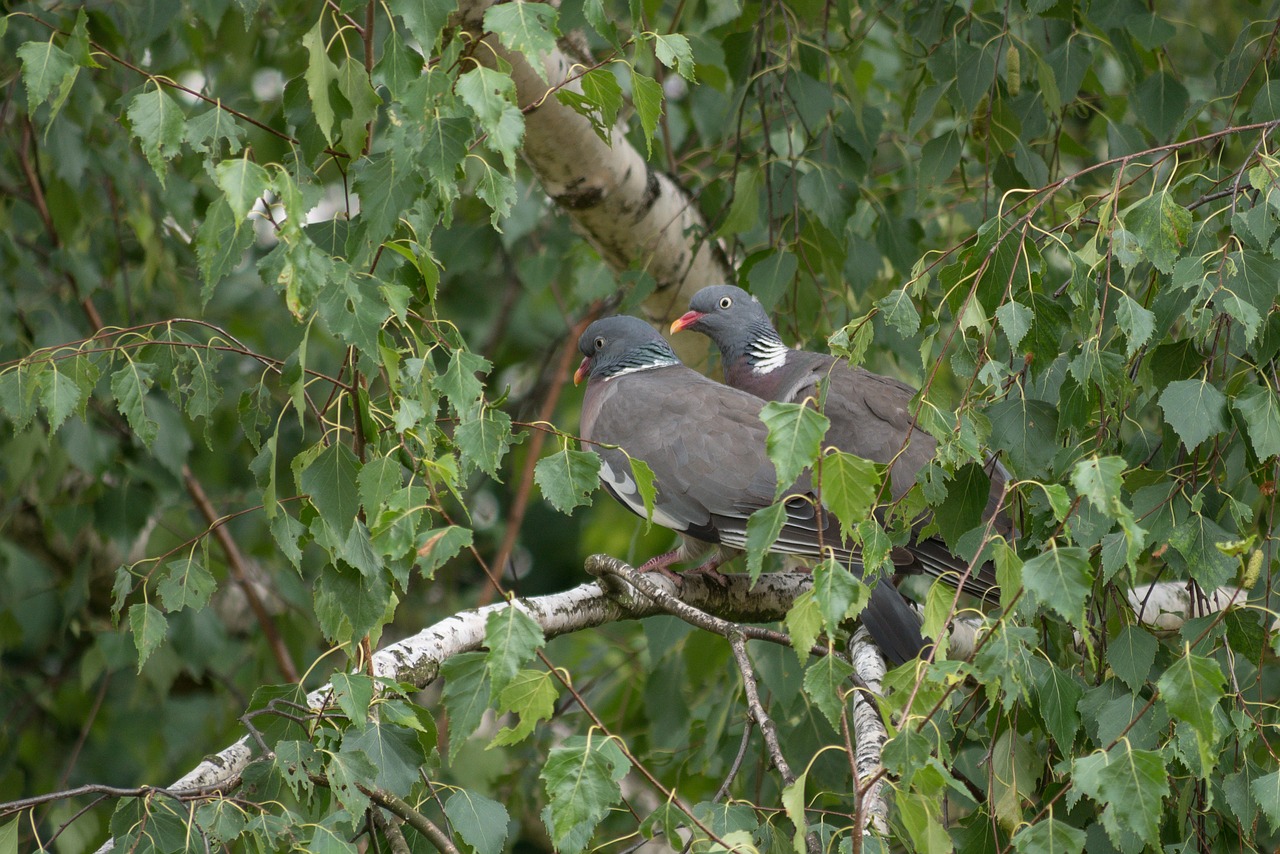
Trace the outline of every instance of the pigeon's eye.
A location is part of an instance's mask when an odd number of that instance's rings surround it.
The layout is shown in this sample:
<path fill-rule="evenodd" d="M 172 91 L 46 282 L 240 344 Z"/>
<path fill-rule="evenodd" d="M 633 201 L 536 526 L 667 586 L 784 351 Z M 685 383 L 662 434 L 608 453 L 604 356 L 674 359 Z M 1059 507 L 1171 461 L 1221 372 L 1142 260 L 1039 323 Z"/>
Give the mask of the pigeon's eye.
<path fill-rule="evenodd" d="M 719 304 L 720 309 L 727 309 L 732 306 L 733 302 L 731 297 L 725 296 L 720 299 Z"/>
<path fill-rule="evenodd" d="M 603 349 L 605 346 L 606 342 L 604 337 L 597 337 L 594 342 L 594 346 L 597 351 Z"/>

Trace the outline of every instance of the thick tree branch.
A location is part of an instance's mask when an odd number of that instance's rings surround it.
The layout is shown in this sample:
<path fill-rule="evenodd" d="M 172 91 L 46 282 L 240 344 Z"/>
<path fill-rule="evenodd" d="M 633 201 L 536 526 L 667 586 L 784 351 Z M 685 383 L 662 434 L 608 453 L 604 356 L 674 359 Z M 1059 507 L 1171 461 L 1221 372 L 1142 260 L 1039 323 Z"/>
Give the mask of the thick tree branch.
<path fill-rule="evenodd" d="M 683 311 L 693 293 L 705 285 L 730 281 L 732 268 L 714 241 L 702 238 L 709 230 L 693 201 L 671 176 L 655 171 L 625 137 L 625 126 L 614 125 L 608 144 L 597 135 L 589 120 L 555 98 L 554 91 L 561 87 L 581 91 L 576 78 L 575 59 L 561 50 L 543 56 L 546 82 L 520 53 L 507 50 L 494 35 L 484 35 L 483 16 L 494 0 L 462 0 L 457 21 L 480 42 L 472 54 L 481 63 L 492 66 L 508 62 L 526 120 L 522 153 L 549 196 L 570 215 L 576 227 L 616 272 L 637 267 L 648 271 L 656 281 L 656 293 L 644 303 L 651 319 L 670 319 Z"/>

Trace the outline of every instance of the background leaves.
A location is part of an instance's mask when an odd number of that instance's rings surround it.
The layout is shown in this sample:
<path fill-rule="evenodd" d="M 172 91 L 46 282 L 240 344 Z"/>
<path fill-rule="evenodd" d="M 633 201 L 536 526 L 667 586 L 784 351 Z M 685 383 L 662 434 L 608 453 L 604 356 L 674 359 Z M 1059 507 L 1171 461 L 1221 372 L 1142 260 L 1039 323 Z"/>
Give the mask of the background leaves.
<path fill-rule="evenodd" d="M 581 323 L 618 307 L 669 320 L 685 309 L 648 265 L 570 227 L 604 192 L 581 174 L 539 175 L 521 157 L 564 142 L 537 123 L 565 104 L 618 153 L 629 145 L 649 158 L 632 181 L 675 175 L 701 218 L 687 245 L 709 240 L 774 316 L 785 341 L 833 351 L 921 388 L 914 412 L 940 451 L 909 492 L 890 507 L 875 467 L 821 450 L 822 418 L 806 408 L 768 410 L 780 487 L 818 460 L 824 498 L 874 566 L 890 561 L 923 512 L 949 544 L 995 555 L 1004 611 L 907 578 L 905 588 L 939 626 L 962 616 L 981 621 L 977 655 L 892 673 L 879 699 L 899 730 L 885 761 L 899 777 L 888 831 L 893 844 L 923 850 L 1135 850 L 1193 839 L 1201 850 L 1272 850 L 1280 822 L 1275 750 L 1273 584 L 1280 337 L 1274 16 L 1249 4 L 950 4 L 494 4 L 461 36 L 451 3 L 188 2 L 175 14 L 136 4 L 8 4 L 0 31 L 9 97 L 0 113 L 0 479 L 0 695 L 15 699 L 0 741 L 0 800 L 87 783 L 161 785 L 243 731 L 244 708 L 275 757 L 252 764 L 237 797 L 194 805 L 195 827 L 217 846 L 344 846 L 363 829 L 370 787 L 399 791 L 461 843 L 483 853 L 555 843 L 571 852 L 627 837 L 687 834 L 693 822 L 639 778 L 638 765 L 678 792 L 708 831 L 762 850 L 790 850 L 810 832 L 831 846 L 851 838 L 843 725 L 854 690 L 845 660 L 750 643 L 761 690 L 801 784 L 788 788 L 768 767 L 724 640 L 665 617 L 546 640 L 509 610 L 480 651 L 449 659 L 427 693 L 362 680 L 368 649 L 508 592 L 526 597 L 582 583 L 582 558 L 601 551 L 639 562 L 671 546 L 670 534 L 597 497 L 598 457 L 574 444 L 579 398 L 566 384 Z M 64 850 L 93 850 L 105 834 L 177 849 L 193 836 L 188 813 L 164 799 L 125 799 L 78 816 L 79 801 L 0 821 L 0 838 L 30 848 L 32 820 Z M 822 564 L 783 625 L 798 644 L 843 651 L 863 589 L 844 569 Z M 1010 469 L 1017 536 L 1001 543 L 979 523 L 988 453 Z M 331 714 L 303 728 L 288 705 L 332 672 L 346 680 Z M 500 47 L 528 60 L 548 99 L 521 106 L 515 66 L 484 60 Z M 758 576 L 779 518 L 767 511 L 752 519 L 746 569 Z M 1247 605 L 1225 613 L 1208 606 L 1237 584 Z M 681 355 L 715 371 L 696 338 Z M 1178 582 L 1161 608 L 1148 583 Z M 647 506 L 654 485 L 630 468 Z"/>

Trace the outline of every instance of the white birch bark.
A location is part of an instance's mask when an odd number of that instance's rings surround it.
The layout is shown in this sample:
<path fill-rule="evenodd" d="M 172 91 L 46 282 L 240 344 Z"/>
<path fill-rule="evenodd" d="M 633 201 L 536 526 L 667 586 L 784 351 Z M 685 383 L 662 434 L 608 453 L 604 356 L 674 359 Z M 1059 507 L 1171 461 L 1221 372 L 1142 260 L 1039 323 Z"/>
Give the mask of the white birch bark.
<path fill-rule="evenodd" d="M 374 654 L 373 673 L 423 688 L 437 679 L 443 662 L 454 655 L 482 649 L 488 615 L 509 607 L 519 607 L 539 624 L 548 639 L 618 621 L 667 613 L 648 597 L 613 576 L 560 593 L 500 603 L 457 613 Z M 686 576 L 679 598 L 693 607 L 733 622 L 774 622 L 783 618 L 798 595 L 810 588 L 811 577 L 803 572 L 763 574 L 753 588 L 746 575 L 727 575 L 723 584 L 700 575 Z M 850 651 L 851 663 L 873 697 L 866 697 L 861 690 L 854 691 L 852 724 L 859 781 L 868 780 L 881 769 L 881 749 L 888 735 L 875 704 L 885 670 L 884 660 L 863 628 L 854 634 Z M 1245 592 L 1229 585 L 1212 592 L 1203 600 L 1192 600 L 1185 582 L 1165 582 L 1136 588 L 1128 596 L 1143 623 L 1166 629 L 1174 618 L 1184 619 L 1244 602 Z M 254 755 L 250 738 L 246 736 L 204 760 L 165 790 L 179 796 L 185 791 L 234 788 Z M 864 832 L 886 833 L 888 807 L 879 781 L 863 797 Z M 951 634 L 951 656 L 970 656 L 977 638 L 974 622 L 958 621 Z M 331 696 L 331 685 L 327 684 L 307 694 L 307 705 L 318 712 Z M 590 570 L 593 561 L 614 559 L 596 555 L 587 562 Z M 110 851 L 114 843 L 109 839 L 98 851 Z M 669 585 L 667 579 L 653 578 L 654 583 Z"/>
<path fill-rule="evenodd" d="M 546 82 L 520 53 L 507 50 L 493 34 L 483 35 L 482 17 L 494 0 L 461 0 L 457 21 L 485 46 L 473 53 L 477 60 L 493 67 L 500 59 L 510 65 L 520 107 L 526 110 L 523 155 L 548 195 L 572 218 L 575 227 L 616 272 L 636 266 L 652 274 L 658 286 L 643 308 L 652 320 L 669 320 L 685 312 L 690 296 L 703 286 L 728 282 L 733 273 L 716 241 L 698 238 L 706 233 L 706 225 L 693 201 L 670 176 L 653 168 L 624 136 L 622 127 L 613 128 L 609 144 L 602 141 L 586 118 L 559 102 L 551 91 L 582 70 L 581 63 L 563 48 L 543 57 Z M 581 92 L 575 80 L 566 87 Z"/>

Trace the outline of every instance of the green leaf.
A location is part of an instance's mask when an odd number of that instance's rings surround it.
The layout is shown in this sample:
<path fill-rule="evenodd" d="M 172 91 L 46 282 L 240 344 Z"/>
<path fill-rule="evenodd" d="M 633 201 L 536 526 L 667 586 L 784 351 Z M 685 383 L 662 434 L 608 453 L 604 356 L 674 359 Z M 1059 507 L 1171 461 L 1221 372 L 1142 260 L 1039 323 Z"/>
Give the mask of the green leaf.
<path fill-rule="evenodd" d="M 369 518 L 374 518 L 391 495 L 404 486 L 403 469 L 399 461 L 390 455 L 370 460 L 361 467 L 357 476 L 358 492 L 360 502 Z"/>
<path fill-rule="evenodd" d="M 1189 95 L 1185 87 L 1171 74 L 1162 70 L 1153 73 L 1133 90 L 1131 105 L 1143 127 L 1149 131 L 1152 138 L 1162 143 L 1170 140 L 1181 127 L 1189 104 Z M 1189 224 L 1190 213 L 1183 210 Z"/>
<path fill-rule="evenodd" d="M 942 822 L 942 801 L 914 791 L 900 793 L 895 799 L 902 823 L 907 832 L 916 851 L 949 854 L 953 849 L 953 844 Z M 802 838 L 794 850 L 798 852 L 805 851 Z"/>
<path fill-rule="evenodd" d="M 472 134 L 472 123 L 466 119 L 446 115 L 437 110 L 427 116 L 424 123 L 422 163 L 425 167 L 435 189 L 443 201 L 452 200 L 458 196 L 457 181 L 461 165 L 467 153 Z"/>
<path fill-rule="evenodd" d="M 542 54 L 553 54 L 557 51 L 556 38 L 558 34 L 557 25 L 558 14 L 556 8 L 545 3 L 518 1 L 490 6 L 484 15 L 484 27 L 498 36 L 502 44 L 510 50 L 522 53 L 530 65 L 544 82 L 549 82 Z"/>
<path fill-rule="evenodd" d="M 1259 806 L 1267 817 L 1273 832 L 1280 828 L 1280 770 L 1254 779 L 1248 788 Z"/>
<path fill-rule="evenodd" d="M 1265 460 L 1280 453 L 1280 402 L 1270 387 L 1250 384 L 1232 399 L 1232 404 L 1246 424 L 1251 445 L 1259 458 Z"/>
<path fill-rule="evenodd" d="M 335 643 L 342 644 L 376 634 L 393 615 L 396 598 L 387 573 L 382 571 L 367 573 L 339 561 L 325 567 L 313 585 L 313 604 L 320 629 L 326 638 Z M 378 638 L 373 637 L 375 646 Z"/>
<path fill-rule="evenodd" d="M 688 40 L 685 36 L 678 33 L 665 34 L 657 33 L 649 33 L 645 35 L 654 39 L 655 54 L 661 63 L 667 67 L 676 70 L 679 75 L 691 83 L 695 82 L 695 64 L 692 49 Z"/>
<path fill-rule="evenodd" d="M 840 523 L 843 535 L 847 538 L 852 536 L 855 528 L 869 517 L 874 509 L 882 478 L 881 467 L 860 457 L 840 451 L 834 451 L 823 456 L 821 460 L 820 481 L 822 504 L 835 514 Z"/>
<path fill-rule="evenodd" d="M 774 465 L 777 475 L 775 498 L 779 498 L 788 491 L 803 471 L 813 465 L 821 450 L 821 441 L 831 423 L 827 418 L 803 403 L 785 403 L 772 401 L 765 404 L 760 413 L 760 418 L 768 429 L 766 444 L 767 453 Z"/>
<path fill-rule="evenodd" d="M 416 564 L 424 576 L 430 579 L 435 571 L 459 553 L 462 549 L 471 545 L 473 541 L 473 533 L 470 529 L 458 526 L 449 526 L 428 532 L 422 546 L 418 548 Z"/>
<path fill-rule="evenodd" d="M 455 414 L 461 416 L 472 411 L 483 393 L 484 389 L 483 381 L 475 374 L 486 374 L 492 369 L 492 363 L 480 356 L 460 348 L 451 351 L 449 363 L 445 371 L 434 378 L 432 382 L 434 389 L 447 398 Z"/>
<path fill-rule="evenodd" d="M 354 189 L 360 200 L 360 221 L 365 227 L 364 236 L 370 245 L 380 244 L 392 235 L 402 214 L 411 208 L 414 202 L 422 192 L 424 183 L 420 165 L 415 162 L 405 162 L 409 159 L 393 150 L 385 154 L 359 160 L 354 170 Z"/>
<path fill-rule="evenodd" d="M 653 514 L 656 497 L 655 475 L 647 463 L 635 458 L 629 458 L 631 474 L 644 506 L 646 523 L 651 523 Z"/>
<path fill-rule="evenodd" d="M 569 514 L 578 506 L 590 503 L 589 497 L 600 483 L 601 469 L 601 459 L 595 452 L 574 450 L 565 445 L 559 451 L 540 460 L 535 467 L 534 478 L 544 497 L 560 512 Z M 652 473 L 649 485 L 652 489 Z M 652 507 L 652 497 L 648 506 Z"/>
<path fill-rule="evenodd" d="M 611 740 L 595 735 L 591 737 L 572 736 L 560 746 L 551 749 L 540 776 L 545 785 L 549 803 L 549 829 L 553 846 L 564 851 L 564 845 L 574 831 L 589 833 L 621 799 L 620 782 L 632 765 Z"/>
<path fill-rule="evenodd" d="M 328 57 L 323 30 L 323 16 L 303 37 L 301 43 L 308 55 L 308 63 L 304 76 L 315 120 L 329 146 L 334 144 L 333 130 L 336 118 L 334 107 L 331 99 L 330 86 L 337 83 L 339 78 L 339 69 Z"/>
<path fill-rule="evenodd" d="M 982 514 L 988 502 L 990 491 L 990 479 L 981 465 L 974 463 L 967 463 L 956 471 L 948 485 L 946 498 L 937 509 L 936 518 L 939 530 L 944 540 L 953 551 L 959 551 L 962 536 L 982 524 Z"/>
<path fill-rule="evenodd" d="M 344 809 L 352 816 L 362 816 L 370 807 L 370 799 L 359 789 L 359 784 L 366 784 L 379 773 L 370 757 L 359 751 L 335 752 L 328 754 L 324 773 L 330 783 L 330 789 Z M 322 834 L 323 826 L 317 826 L 316 835 L 308 845 L 308 850 L 330 850 L 331 842 L 326 844 Z"/>
<path fill-rule="evenodd" d="M 451 657 L 441 664 L 440 673 L 444 679 L 443 702 L 448 721 L 448 752 L 450 763 L 454 760 L 463 744 L 477 729 L 489 704 L 491 694 L 487 673 L 487 653 L 461 653 Z"/>
<path fill-rule="evenodd" d="M 850 612 L 860 613 L 870 597 L 870 588 L 853 575 L 848 569 L 837 561 L 829 558 L 813 567 L 813 593 L 819 604 L 826 627 L 833 632 Z"/>
<path fill-rule="evenodd" d="M 1125 829 L 1136 832 L 1149 845 L 1159 847 L 1159 825 L 1165 814 L 1164 800 L 1169 794 L 1168 778 L 1163 758 L 1157 751 L 1134 750 L 1128 740 L 1122 740 L 1108 752 L 1098 751 L 1088 756 L 1075 759 L 1072 764 L 1072 778 L 1079 789 L 1104 807 L 1101 820 L 1114 843 Z"/>
<path fill-rule="evenodd" d="M 465 789 L 456 789 L 445 802 L 444 810 L 457 835 L 478 854 L 502 854 L 507 836 L 510 818 L 506 808 L 501 803 Z"/>
<path fill-rule="evenodd" d="M 794 279 L 798 269 L 799 261 L 793 253 L 784 249 L 775 251 L 770 250 L 753 264 L 747 274 L 751 292 L 760 302 L 766 311 L 771 311 Z M 833 353 L 840 354 L 833 349 Z"/>
<path fill-rule="evenodd" d="M 375 719 L 362 728 L 349 728 L 344 732 L 341 749 L 342 755 L 362 754 L 371 760 L 375 772 L 369 779 L 375 786 L 402 797 L 409 794 L 420 779 L 419 771 L 428 758 L 415 731 L 401 726 L 390 725 Z"/>
<path fill-rule="evenodd" d="M 161 183 L 165 183 L 165 161 L 180 153 L 186 130 L 185 119 L 177 103 L 167 95 L 160 85 L 145 90 L 131 99 L 127 112 L 133 135 L 139 139 L 143 151 Z"/>
<path fill-rule="evenodd" d="M 1038 710 L 1048 732 L 1058 745 L 1062 754 L 1069 755 L 1080 724 L 1078 705 L 1083 693 L 1080 683 L 1055 665 L 1049 664 L 1042 672 L 1037 682 L 1035 694 Z"/>
<path fill-rule="evenodd" d="M 155 364 L 138 362 L 129 360 L 125 365 L 114 372 L 110 380 L 111 391 L 116 400 L 117 409 L 125 416 L 133 432 L 146 447 L 151 447 L 155 440 L 159 427 L 158 422 L 149 414 L 146 402 L 146 396 L 154 381 L 157 371 Z"/>
<path fill-rule="evenodd" d="M 797 596 L 787 614 L 784 621 L 788 635 L 792 639 L 792 644 L 802 666 L 808 662 L 810 651 L 821 631 L 823 618 L 822 608 L 811 588 Z"/>
<path fill-rule="evenodd" d="M 272 187 L 270 177 L 266 169 L 244 157 L 223 161 L 215 167 L 216 180 L 219 187 L 223 192 L 238 224 L 245 219 L 265 193 Z"/>
<path fill-rule="evenodd" d="M 1161 191 L 1143 199 L 1122 213 L 1122 219 L 1127 229 L 1134 234 L 1145 256 L 1161 272 L 1171 274 L 1181 248 L 1186 242 L 1191 227 L 1191 212 L 1175 202 L 1169 193 Z M 1157 138 L 1162 138 L 1164 134 L 1157 134 Z"/>
<path fill-rule="evenodd" d="M 229 111 L 218 105 L 186 121 L 185 140 L 195 152 L 210 154 L 216 157 L 221 154 L 221 143 L 226 141 L 228 153 L 234 155 L 240 151 L 246 132 Z"/>
<path fill-rule="evenodd" d="M 1188 645 L 1180 657 L 1167 668 L 1158 681 L 1158 688 L 1168 710 L 1174 717 L 1187 723 L 1195 730 L 1203 770 L 1216 767 L 1215 747 L 1217 740 L 1214 729 L 1214 710 L 1222 699 L 1226 680 L 1217 662 L 1213 659 L 1193 654 Z"/>
<path fill-rule="evenodd" d="M 22 64 L 23 80 L 27 89 L 28 110 L 33 114 L 38 107 L 50 99 L 55 102 L 50 118 L 55 117 L 61 105 L 65 100 L 78 74 L 79 67 L 71 56 L 51 42 L 32 42 L 23 43 L 15 52 Z"/>
<path fill-rule="evenodd" d="M 198 263 L 204 286 L 201 292 L 202 301 L 207 303 L 218 283 L 237 268 L 243 262 L 245 254 L 254 242 L 254 230 L 250 228 L 241 228 L 224 196 L 216 199 L 209 207 L 196 233 L 196 250 Z"/>
<path fill-rule="evenodd" d="M 985 413 L 991 423 L 991 447 L 1007 452 L 1009 462 L 1020 477 L 1033 477 L 1046 471 L 1059 447 L 1055 439 L 1058 422 L 1058 411 L 1051 403 L 1012 395 L 987 406 Z"/>
<path fill-rule="evenodd" d="M 1121 492 L 1122 480 L 1127 464 L 1123 458 L 1115 456 L 1099 457 L 1095 455 L 1077 463 L 1073 469 L 1071 477 L 1073 487 L 1095 507 L 1110 518 L 1116 518 L 1127 513 L 1132 519 L 1132 511 L 1123 504 Z"/>
<path fill-rule="evenodd" d="M 485 644 L 489 651 L 486 657 L 486 666 L 493 692 L 500 694 L 522 666 L 532 658 L 537 650 L 546 644 L 541 626 L 519 607 L 513 605 L 491 613 L 486 621 Z"/>
<path fill-rule="evenodd" d="M 138 655 L 138 672 L 140 673 L 145 662 L 165 638 L 167 630 L 167 619 L 158 609 L 148 603 L 137 603 L 129 607 L 129 621 Z"/>
<path fill-rule="evenodd" d="M 946 182 L 960 162 L 963 146 L 960 134 L 953 129 L 927 141 L 921 148 L 919 172 L 919 184 L 922 192 L 937 191 L 937 186 Z"/>
<path fill-rule="evenodd" d="M 15 430 L 19 432 L 24 431 L 31 423 L 37 413 L 36 400 L 40 388 L 36 378 L 40 375 L 40 370 L 29 365 L 22 364 L 0 373 L 0 407 L 14 423 Z"/>
<path fill-rule="evenodd" d="M 1040 603 L 1049 607 L 1073 625 L 1083 625 L 1086 601 L 1092 589 L 1093 573 L 1087 549 L 1075 547 L 1059 547 L 1052 543 L 1047 550 L 1026 561 L 1023 566 L 1023 578 L 1025 587 Z"/>
<path fill-rule="evenodd" d="M 1228 427 L 1225 398 L 1220 390 L 1202 379 L 1188 379 L 1169 383 L 1159 398 L 1159 403 L 1169 424 L 1176 432 L 1188 450 L 1192 451 L 1207 439 L 1220 433 Z"/>
<path fill-rule="evenodd" d="M 55 433 L 68 416 L 84 401 L 81 388 L 74 377 L 59 370 L 59 364 L 55 361 L 49 365 L 49 369 L 42 373 L 40 394 L 41 402 L 46 409 L 50 434 Z"/>
<path fill-rule="evenodd" d="M 1084 850 L 1087 837 L 1085 832 L 1054 818 L 1050 807 L 1050 813 L 1048 817 L 1032 825 L 1022 825 L 1011 839 L 1015 851 L 1021 854 L 1081 854 Z"/>
<path fill-rule="evenodd" d="M 197 610 L 204 608 L 216 588 L 216 582 L 212 575 L 193 555 L 168 562 L 166 572 L 157 586 L 157 590 L 166 611 L 171 613 L 188 607 Z"/>
<path fill-rule="evenodd" d="M 510 417 L 503 411 L 485 406 L 473 417 L 460 423 L 454 433 L 454 441 L 461 452 L 464 464 L 478 468 L 495 480 L 499 480 L 499 467 L 509 447 L 513 442 Z"/>
<path fill-rule="evenodd" d="M 1131 358 L 1145 345 L 1151 340 L 1155 330 L 1155 314 L 1142 306 L 1126 294 L 1120 293 L 1116 313 L 1118 325 L 1124 331 L 1126 338 L 1126 358 Z"/>
<path fill-rule="evenodd" d="M 1011 351 L 1017 351 L 1018 347 L 1031 328 L 1034 315 L 1031 309 L 1011 299 L 996 308 L 995 315 L 1008 340 Z"/>
<path fill-rule="evenodd" d="M 805 817 L 805 792 L 807 777 L 807 772 L 798 775 L 795 780 L 784 788 L 780 798 L 786 813 L 794 828 L 792 843 L 793 849 L 797 852 L 805 852 L 805 837 L 809 826 Z"/>
<path fill-rule="evenodd" d="M 487 136 L 486 147 L 502 156 L 508 170 L 514 170 L 516 153 L 522 143 L 524 132 L 524 118 L 516 102 L 516 85 L 510 76 L 482 66 L 476 66 L 458 78 L 456 89 L 460 98 L 472 111 Z"/>
<path fill-rule="evenodd" d="M 845 682 L 853 672 L 853 666 L 834 654 L 830 654 L 819 658 L 806 669 L 803 683 L 805 692 L 824 715 L 836 731 L 840 731 L 841 723 L 841 713 L 844 705 L 843 692 Z"/>
<path fill-rule="evenodd" d="M 769 551 L 781 532 L 787 517 L 785 503 L 779 503 L 754 512 L 748 520 L 746 534 L 747 568 L 753 585 L 758 578 L 762 570 L 763 557 Z"/>
<path fill-rule="evenodd" d="M 479 174 L 475 186 L 476 196 L 488 204 L 492 211 L 490 223 L 496 231 L 502 232 L 499 223 L 510 215 L 516 201 L 516 185 L 512 178 L 489 165 L 487 161 L 477 160 Z"/>
<path fill-rule="evenodd" d="M 303 470 L 298 478 L 299 490 L 308 494 L 312 503 L 323 519 L 344 540 L 356 519 L 359 509 L 359 492 L 358 485 L 359 463 L 354 454 L 345 444 L 335 441 L 321 451 Z"/>
<path fill-rule="evenodd" d="M 362 729 L 368 724 L 368 712 L 374 696 L 374 682 L 368 675 L 339 672 L 332 677 L 334 697 L 339 707 L 353 725 L 353 729 Z"/>
<path fill-rule="evenodd" d="M 1140 626 L 1131 625 L 1125 627 L 1119 634 L 1108 642 L 1107 657 L 1108 663 L 1119 678 L 1134 692 L 1138 692 L 1145 683 L 1154 661 L 1158 645 L 1154 637 Z"/>
<path fill-rule="evenodd" d="M 739 170 L 734 179 L 733 194 L 728 211 L 724 214 L 716 233 L 718 237 L 733 236 L 750 230 L 756 225 L 759 219 L 760 186 L 761 180 L 758 174 L 753 170 Z"/>
<path fill-rule="evenodd" d="M 1235 559 L 1225 554 L 1217 547 L 1219 543 L 1229 542 L 1235 538 L 1209 518 L 1196 512 L 1175 526 L 1168 538 L 1169 544 L 1185 559 L 1192 578 L 1207 590 L 1213 590 L 1232 579 L 1239 568 Z"/>
<path fill-rule="evenodd" d="M 640 120 L 647 148 L 646 155 L 651 157 L 653 137 L 664 108 L 662 87 L 657 81 L 640 73 L 632 66 L 631 82 L 632 86 L 632 100 Z"/>
<path fill-rule="evenodd" d="M 515 712 L 520 717 L 516 727 L 505 727 L 497 733 L 487 748 L 517 744 L 532 733 L 537 722 L 551 719 L 555 712 L 555 705 L 558 695 L 555 679 L 550 672 L 533 670 L 520 670 L 500 693 L 497 709 L 499 713 Z"/>
<path fill-rule="evenodd" d="M 1043 757 L 1039 756 L 1028 739 L 1011 729 L 1004 729 L 996 738 L 991 748 L 988 763 L 990 767 L 991 808 L 996 817 L 1005 828 L 1016 828 L 1022 821 L 1022 803 L 1039 793 L 1040 774 L 1044 766 Z"/>
<path fill-rule="evenodd" d="M 457 11 L 457 4 L 444 0 L 389 0 L 388 6 L 392 13 L 400 15 L 408 29 L 424 53 L 433 56 L 435 46 L 451 12 Z"/>
<path fill-rule="evenodd" d="M 904 287 L 893 291 L 887 296 L 876 302 L 876 306 L 880 311 L 885 322 L 896 329 L 903 338 L 913 338 L 920 329 L 920 316 L 909 293 L 908 288 Z"/>

